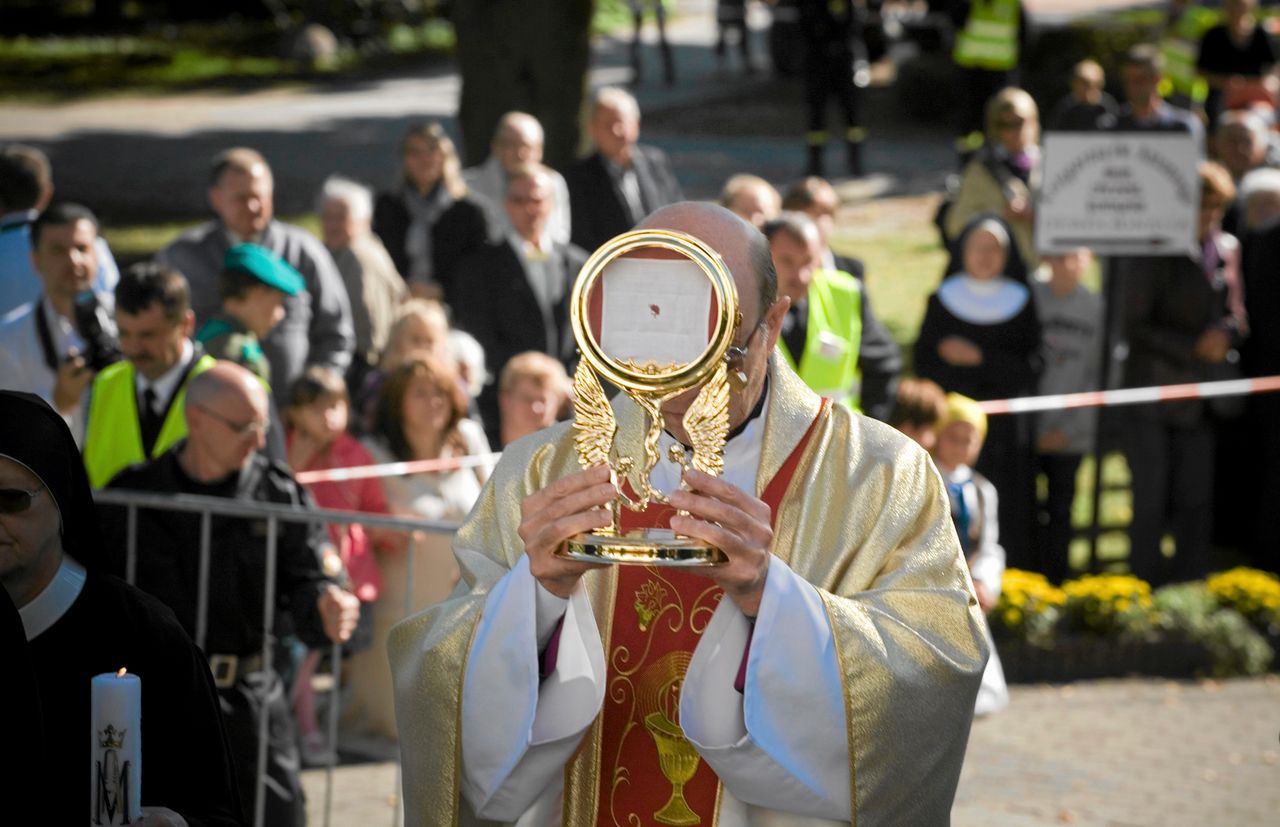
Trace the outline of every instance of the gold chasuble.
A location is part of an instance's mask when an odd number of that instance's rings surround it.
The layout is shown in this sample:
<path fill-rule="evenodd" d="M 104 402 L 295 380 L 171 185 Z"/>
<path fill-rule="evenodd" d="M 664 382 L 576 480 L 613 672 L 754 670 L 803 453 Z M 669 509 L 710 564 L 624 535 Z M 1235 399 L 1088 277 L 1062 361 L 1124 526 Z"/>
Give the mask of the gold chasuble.
<path fill-rule="evenodd" d="M 947 825 L 972 717 L 973 704 L 987 656 L 981 615 L 950 519 L 942 481 L 925 452 L 893 429 L 838 406 L 825 406 L 774 353 L 770 360 L 769 400 L 754 494 L 761 497 L 794 455 L 777 503 L 771 503 L 774 528 L 772 553 L 818 590 L 828 613 L 844 695 L 852 821 L 855 825 Z M 603 641 L 608 677 L 603 706 L 565 769 L 563 824 L 578 827 L 665 824 L 715 824 L 721 798 L 728 793 L 775 824 L 805 825 L 810 819 L 769 809 L 770 801 L 756 801 L 750 782 L 714 774 L 683 737 L 677 718 L 681 675 L 720 598 L 709 580 L 670 569 L 611 566 L 589 572 L 582 582 Z M 453 597 L 399 624 L 388 643 L 395 680 L 407 826 L 481 824 L 460 797 L 462 689 L 471 642 L 489 591 L 524 554 L 518 532 L 523 498 L 578 469 L 572 429 L 565 422 L 509 446 L 478 502 L 454 540 L 463 579 Z M 643 432 L 641 410 L 622 395 L 614 401 L 620 436 Z M 689 635 L 644 655 L 647 639 L 662 629 Z M 753 648 L 768 638 L 768 630 L 757 625 Z M 610 705 L 625 707 L 622 715 L 611 715 Z M 620 455 L 640 447 L 621 444 Z M 754 690 L 750 671 L 745 692 Z"/>

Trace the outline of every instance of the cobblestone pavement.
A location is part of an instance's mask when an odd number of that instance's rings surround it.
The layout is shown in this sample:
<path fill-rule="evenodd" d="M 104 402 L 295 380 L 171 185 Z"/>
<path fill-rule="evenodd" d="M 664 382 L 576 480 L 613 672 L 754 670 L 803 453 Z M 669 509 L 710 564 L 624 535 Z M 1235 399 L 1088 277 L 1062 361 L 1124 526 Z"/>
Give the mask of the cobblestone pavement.
<path fill-rule="evenodd" d="M 1134 679 L 1055 686 L 1013 686 L 1009 709 L 974 724 L 953 814 L 955 827 L 1028 827 L 1064 824 L 1092 827 L 1264 827 L 1280 824 L 1280 676 L 1200 683 Z M 331 822 L 335 825 L 391 825 L 396 823 L 396 767 L 391 762 L 337 768 Z M 323 824 L 324 771 L 304 773 L 313 827 Z"/>

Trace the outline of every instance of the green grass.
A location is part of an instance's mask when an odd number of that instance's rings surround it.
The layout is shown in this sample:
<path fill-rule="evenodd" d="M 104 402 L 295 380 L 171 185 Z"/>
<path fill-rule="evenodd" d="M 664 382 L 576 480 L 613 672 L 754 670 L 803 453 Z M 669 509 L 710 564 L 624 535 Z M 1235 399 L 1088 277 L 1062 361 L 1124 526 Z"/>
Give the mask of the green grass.
<path fill-rule="evenodd" d="M 312 66 L 281 57 L 285 36 L 267 24 L 191 24 L 167 33 L 132 36 L 24 37 L 0 38 L 0 97 L 12 99 L 45 99 L 108 93 L 174 91 L 213 86 L 238 86 L 324 80 L 349 75 L 352 71 L 387 68 L 450 52 L 454 45 L 454 32 L 448 21 L 434 18 L 418 25 L 396 24 L 384 36 L 385 53 L 363 56 L 350 47 L 340 47 L 333 63 L 322 66 Z"/>

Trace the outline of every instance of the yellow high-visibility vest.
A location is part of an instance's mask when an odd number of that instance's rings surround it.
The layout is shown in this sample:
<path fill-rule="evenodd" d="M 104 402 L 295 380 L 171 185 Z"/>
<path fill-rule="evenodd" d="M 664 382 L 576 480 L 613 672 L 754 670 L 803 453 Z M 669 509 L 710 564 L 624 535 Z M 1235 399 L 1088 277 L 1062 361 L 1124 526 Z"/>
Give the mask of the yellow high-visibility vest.
<path fill-rule="evenodd" d="M 187 428 L 184 411 L 186 389 L 191 378 L 213 366 L 216 360 L 206 354 L 198 358 L 178 387 L 149 456 L 144 453 L 135 385 L 135 368 L 131 362 L 120 361 L 102 370 L 94 379 L 84 443 L 83 458 L 91 486 L 96 490 L 102 488 L 120 471 L 134 464 L 159 455 L 186 436 Z"/>
<path fill-rule="evenodd" d="M 1018 63 L 1018 33 L 1020 18 L 1020 6 L 1018 0 L 973 0 L 968 18 L 963 29 L 957 32 L 953 53 L 953 60 L 959 67 L 1003 71 L 1014 69 Z"/>
<path fill-rule="evenodd" d="M 808 312 L 804 350 L 798 367 L 784 343 L 777 348 L 804 382 L 816 392 L 859 412 L 860 400 L 854 391 L 860 380 L 859 360 L 862 323 L 862 288 L 856 278 L 842 270 L 816 270 L 807 294 Z"/>

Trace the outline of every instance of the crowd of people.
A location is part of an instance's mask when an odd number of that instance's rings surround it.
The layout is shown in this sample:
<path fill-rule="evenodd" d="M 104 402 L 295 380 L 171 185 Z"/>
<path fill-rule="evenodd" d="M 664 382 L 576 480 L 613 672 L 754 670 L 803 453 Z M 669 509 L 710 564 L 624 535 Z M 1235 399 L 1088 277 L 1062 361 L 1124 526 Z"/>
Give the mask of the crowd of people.
<path fill-rule="evenodd" d="M 274 217 L 274 181 L 268 159 L 250 147 L 230 147 L 211 160 L 206 186 L 212 220 L 183 234 L 150 260 L 119 271 L 89 207 L 54 200 L 50 164 L 38 149 L 10 144 L 0 154 L 0 387 L 37 395 L 62 421 L 93 489 L 171 492 L 453 521 L 462 520 L 478 501 L 492 467 L 482 462 L 430 474 L 297 484 L 294 474 L 405 461 L 484 457 L 569 416 L 576 349 L 569 321 L 569 292 L 590 251 L 683 196 L 670 162 L 658 148 L 639 143 L 640 107 L 628 91 L 610 87 L 596 91 L 587 122 L 594 151 L 560 172 L 542 164 L 543 127 L 529 114 L 511 111 L 498 123 L 487 160 L 466 170 L 441 123 L 417 124 L 403 134 L 394 185 L 380 194 L 339 175 L 322 182 L 316 202 L 323 238 Z M 1096 449 L 1097 415 L 1087 410 L 986 418 L 975 401 L 1090 390 L 1108 383 L 1104 302 L 1080 282 L 1094 259 L 1088 248 L 1041 257 L 1032 230 L 1042 168 L 1040 108 L 1027 91 L 1000 83 L 983 103 L 983 141 L 966 151 L 959 181 L 937 218 L 951 258 L 909 352 L 913 376 L 904 376 L 904 354 L 873 310 L 865 281 L 884 277 L 830 248 L 840 200 L 830 182 L 811 175 L 782 189 L 745 172 L 726 181 L 719 203 L 764 235 L 786 307 L 775 352 L 808 387 L 837 404 L 895 425 L 932 453 L 982 610 L 995 605 L 1005 564 L 1068 578 L 1076 477 L 1083 457 Z M 328 531 L 281 523 L 274 585 L 279 617 L 264 625 L 264 523 L 216 516 L 202 529 L 198 515 L 142 509 L 130 525 L 121 510 L 104 505 L 90 572 L 132 573 L 204 647 L 221 716 L 230 769 L 240 802 L 195 802 L 188 817 L 254 805 L 258 711 L 271 708 L 267 823 L 303 823 L 298 764 L 325 761 L 332 750 L 318 725 L 309 681 L 332 642 L 346 643 L 351 667 L 343 713 L 349 731 L 396 739 L 385 639 L 405 610 L 443 600 L 460 580 L 447 537 L 334 525 Z M 1280 165 L 1273 120 L 1258 91 L 1270 91 L 1275 60 L 1246 0 L 1227 0 L 1226 23 L 1204 35 L 1197 114 L 1166 97 L 1166 56 L 1153 46 L 1134 46 L 1121 61 L 1122 104 L 1107 96 L 1102 66 L 1088 59 L 1074 67 L 1069 97 L 1053 106 L 1049 130 L 1186 132 L 1200 146 L 1200 218 L 1193 256 L 1109 259 L 1120 381 L 1136 387 L 1280 373 L 1273 252 L 1280 240 Z M 1227 405 L 1195 400 L 1138 407 L 1126 421 L 1123 446 L 1132 472 L 1131 570 L 1154 584 L 1206 575 L 1215 538 L 1255 553 L 1280 527 L 1280 464 L 1276 400 L 1259 398 Z M 197 629 L 195 579 L 201 530 L 228 547 L 211 570 L 207 627 Z M 1230 519 L 1214 511 L 1215 471 L 1244 446 L 1261 457 L 1248 473 L 1231 472 Z M 0 477 L 27 495 L 50 482 L 14 448 L 0 460 Z M 83 586 L 87 547 L 66 543 L 66 578 Z M 978 706 L 996 710 L 1005 700 L 994 658 Z M 848 114 L 849 169 L 860 173 L 862 131 Z M 262 644 L 273 636 L 299 642 L 265 663 Z M 1174 555 L 1161 552 L 1165 532 L 1173 533 Z M 64 439 L 56 420 L 40 426 Z M 410 582 L 406 556 L 420 560 Z"/>

